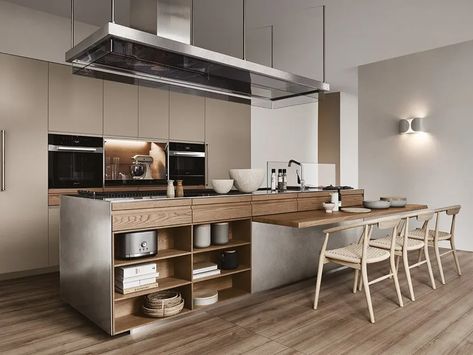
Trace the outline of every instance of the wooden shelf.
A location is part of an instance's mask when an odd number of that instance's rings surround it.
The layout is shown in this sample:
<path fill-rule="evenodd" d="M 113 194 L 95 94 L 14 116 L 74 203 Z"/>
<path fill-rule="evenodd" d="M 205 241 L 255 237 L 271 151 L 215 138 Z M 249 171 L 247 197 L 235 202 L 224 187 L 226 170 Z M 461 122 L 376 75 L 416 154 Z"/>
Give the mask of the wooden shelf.
<path fill-rule="evenodd" d="M 210 280 L 235 274 L 240 273 L 247 271 L 250 271 L 251 269 L 249 266 L 245 265 L 241 265 L 237 268 L 232 270 L 221 270 L 221 272 L 219 275 L 215 275 L 195 280 L 193 280 L 193 284 L 198 283 L 205 281 Z"/>
<path fill-rule="evenodd" d="M 115 334 L 121 333 L 129 330 L 133 328 L 145 325 L 151 323 L 159 321 L 163 321 L 167 319 L 178 317 L 186 313 L 190 312 L 190 309 L 184 308 L 180 313 L 173 316 L 162 318 L 158 318 L 148 317 L 144 315 L 130 314 L 125 316 L 119 317 L 115 319 Z"/>
<path fill-rule="evenodd" d="M 114 267 L 146 263 L 149 262 L 157 261 L 191 254 L 191 252 L 183 250 L 175 249 L 162 249 L 164 250 L 159 250 L 157 255 L 153 256 L 135 259 L 130 260 L 114 259 Z"/>
<path fill-rule="evenodd" d="M 212 245 L 206 248 L 194 248 L 193 253 L 195 254 L 208 252 L 225 249 L 230 248 L 232 248 L 251 244 L 251 242 L 239 240 L 230 240 L 227 244 L 221 245 Z"/>
<path fill-rule="evenodd" d="M 170 277 L 166 277 L 168 278 L 157 279 L 158 287 L 148 289 L 141 291 L 128 294 L 121 294 L 117 292 L 114 292 L 114 301 L 120 301 L 132 298 L 143 296 L 152 293 L 165 290 L 182 286 L 186 285 L 191 283 L 191 281 Z"/>

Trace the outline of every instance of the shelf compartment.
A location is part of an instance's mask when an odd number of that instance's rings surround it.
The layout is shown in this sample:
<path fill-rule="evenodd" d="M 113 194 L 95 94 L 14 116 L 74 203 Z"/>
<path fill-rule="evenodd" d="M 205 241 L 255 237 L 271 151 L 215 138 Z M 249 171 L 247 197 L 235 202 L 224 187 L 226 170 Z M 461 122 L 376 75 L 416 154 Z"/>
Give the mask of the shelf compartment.
<path fill-rule="evenodd" d="M 140 291 L 127 294 L 122 294 L 115 291 L 115 298 L 114 296 L 115 301 L 122 301 L 127 299 L 134 298 L 146 295 L 152 293 L 167 290 L 192 283 L 190 281 L 171 277 L 166 278 L 158 278 L 157 283 L 158 281 L 158 287 L 148 289 Z"/>
<path fill-rule="evenodd" d="M 192 305 L 192 284 L 188 284 L 178 287 L 172 289 L 179 292 L 180 292 L 184 300 L 184 309 L 178 314 L 170 317 L 160 318 L 148 317 L 142 313 L 141 308 L 145 297 L 138 297 L 125 300 L 114 304 L 114 318 L 115 322 L 114 324 L 115 334 L 121 333 L 129 330 L 133 328 L 156 322 L 162 322 L 185 314 L 191 311 Z"/>
<path fill-rule="evenodd" d="M 243 272 L 250 271 L 251 269 L 249 266 L 245 265 L 240 265 L 238 268 L 230 270 L 221 270 L 221 274 L 217 275 L 215 275 L 199 279 L 193 281 L 194 285 L 196 283 L 204 282 L 208 280 L 225 277 L 226 276 L 236 274 Z"/>
<path fill-rule="evenodd" d="M 115 292 L 115 301 L 119 301 L 131 298 L 137 297 L 155 292 L 174 288 L 191 283 L 192 275 L 191 255 L 181 256 L 157 261 L 157 271 L 159 272 L 159 276 L 157 280 L 158 284 L 158 287 L 153 288 L 132 293 L 124 295 L 117 292 Z"/>
<path fill-rule="evenodd" d="M 219 293 L 219 300 L 217 304 L 223 301 L 236 297 L 251 293 L 251 270 L 241 270 L 238 273 L 222 275 L 221 277 L 217 278 L 202 279 L 202 282 L 193 282 L 193 289 L 194 292 L 201 290 L 217 290 Z"/>
<path fill-rule="evenodd" d="M 248 241 L 236 240 L 230 240 L 227 244 L 221 245 L 212 245 L 206 248 L 194 248 L 194 249 L 193 253 L 196 254 L 209 252 L 213 251 L 220 250 L 235 248 L 241 246 L 248 245 L 252 244 Z"/>
<path fill-rule="evenodd" d="M 157 237 L 158 251 L 157 255 L 134 259 L 121 259 L 115 258 L 114 262 L 114 266 L 118 266 L 131 265 L 149 262 L 162 260 L 170 258 L 178 257 L 190 254 L 192 250 L 192 226 L 182 226 L 178 227 L 162 228 L 157 230 Z M 115 256 L 117 252 L 115 249 Z M 118 237 L 118 234 L 114 235 Z"/>

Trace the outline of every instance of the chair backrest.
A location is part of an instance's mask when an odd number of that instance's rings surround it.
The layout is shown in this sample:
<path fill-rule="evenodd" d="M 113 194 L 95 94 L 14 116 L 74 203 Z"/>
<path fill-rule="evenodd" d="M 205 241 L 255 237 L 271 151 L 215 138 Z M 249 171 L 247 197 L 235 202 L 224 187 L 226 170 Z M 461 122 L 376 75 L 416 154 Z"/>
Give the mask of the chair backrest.
<path fill-rule="evenodd" d="M 409 213 L 403 216 L 405 221 L 402 233 L 400 233 L 403 237 L 403 245 L 406 245 L 408 238 L 410 230 L 409 225 L 409 219 L 415 219 L 418 221 L 423 223 L 421 230 L 424 232 L 424 241 L 427 242 L 428 238 L 428 225 L 434 216 L 435 210 L 425 209 Z"/>
<path fill-rule="evenodd" d="M 453 235 L 455 230 L 456 215 L 460 212 L 461 206 L 462 205 L 452 205 L 454 206 L 449 206 L 436 209 L 435 211 L 436 215 L 435 230 L 435 235 L 436 239 L 438 237 L 439 227 L 439 222 L 440 216 L 444 211 L 448 216 L 452 216 L 450 228 L 450 234 Z"/>

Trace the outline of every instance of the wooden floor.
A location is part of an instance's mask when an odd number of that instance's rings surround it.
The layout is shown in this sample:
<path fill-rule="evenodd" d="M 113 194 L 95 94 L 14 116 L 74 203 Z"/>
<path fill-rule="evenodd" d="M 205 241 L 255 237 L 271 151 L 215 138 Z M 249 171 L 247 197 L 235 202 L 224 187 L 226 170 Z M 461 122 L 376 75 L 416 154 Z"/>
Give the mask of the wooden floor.
<path fill-rule="evenodd" d="M 345 271 L 326 276 L 322 283 L 320 307 L 316 312 L 311 308 L 314 292 L 314 280 L 309 280 L 282 288 L 241 298 L 169 323 L 157 328 L 148 328 L 135 334 L 110 337 L 68 306 L 62 303 L 58 296 L 58 278 L 56 274 L 28 278 L 0 283 L 0 354 L 58 354 L 67 353 L 88 354 L 103 353 L 126 354 L 222 354 L 240 353 L 259 354 L 294 354 L 299 353 L 350 354 L 441 354 L 446 353 L 473 354 L 473 253 L 464 252 L 459 254 L 464 276 L 457 277 L 452 260 L 446 256 L 444 264 L 447 285 L 441 285 L 436 274 L 439 288 L 435 291 L 428 286 L 427 270 L 418 268 L 413 271 L 416 302 L 411 302 L 405 297 L 405 308 L 398 308 L 392 282 L 388 280 L 371 286 L 376 322 L 370 325 L 363 292 L 354 295 L 350 292 L 353 274 Z M 401 270 L 401 284 L 403 295 L 407 295 L 407 286 Z M 379 270 L 372 268 L 369 272 L 373 278 Z"/>

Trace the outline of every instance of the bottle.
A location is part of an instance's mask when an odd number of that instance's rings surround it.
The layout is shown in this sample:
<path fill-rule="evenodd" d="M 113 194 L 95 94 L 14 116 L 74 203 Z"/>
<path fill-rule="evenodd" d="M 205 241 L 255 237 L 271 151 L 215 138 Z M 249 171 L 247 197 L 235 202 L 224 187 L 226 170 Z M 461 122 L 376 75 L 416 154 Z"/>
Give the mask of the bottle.
<path fill-rule="evenodd" d="M 167 197 L 170 198 L 174 198 L 175 196 L 174 181 L 175 180 L 168 180 L 167 193 Z"/>
<path fill-rule="evenodd" d="M 176 197 L 184 197 L 184 191 L 183 184 L 183 180 L 177 180 L 176 183 Z"/>
<path fill-rule="evenodd" d="M 278 191 L 281 192 L 283 191 L 283 174 L 282 169 L 278 169 Z"/>
<path fill-rule="evenodd" d="M 273 169 L 271 171 L 271 192 L 275 192 L 277 189 L 277 180 L 276 171 L 277 170 Z"/>
<path fill-rule="evenodd" d="M 286 191 L 287 189 L 287 173 L 286 169 L 283 169 L 283 191 Z"/>

